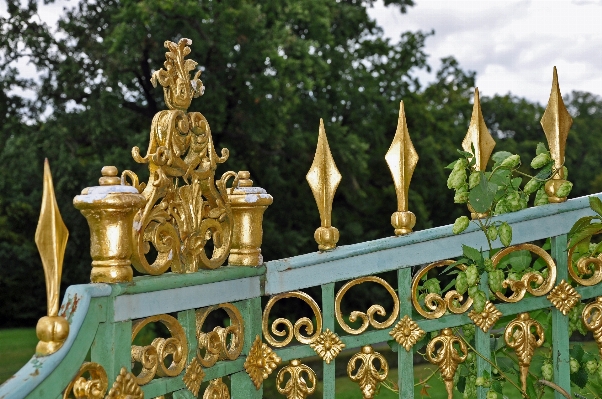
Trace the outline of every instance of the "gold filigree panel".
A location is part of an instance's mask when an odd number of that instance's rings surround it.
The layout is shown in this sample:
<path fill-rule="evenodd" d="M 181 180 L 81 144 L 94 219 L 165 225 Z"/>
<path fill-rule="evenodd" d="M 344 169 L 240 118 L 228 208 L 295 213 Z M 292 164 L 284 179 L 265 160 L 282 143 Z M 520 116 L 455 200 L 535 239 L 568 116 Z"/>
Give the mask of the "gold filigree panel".
<path fill-rule="evenodd" d="M 602 253 L 595 255 L 584 255 L 575 260 L 574 261 L 575 250 L 580 246 L 578 244 L 570 248 L 568 252 L 568 268 L 569 274 L 574 281 L 583 286 L 592 286 L 602 282 Z M 594 234 L 600 233 L 599 231 Z"/>
<path fill-rule="evenodd" d="M 313 370 L 308 366 L 301 363 L 298 359 L 290 360 L 290 364 L 282 368 L 277 375 L 276 381 L 278 392 L 284 395 L 289 399 L 303 399 L 315 392 L 316 386 L 316 376 Z M 288 374 L 288 381 L 286 379 Z"/>
<path fill-rule="evenodd" d="M 417 323 L 412 320 L 408 315 L 405 315 L 395 326 L 389 333 L 395 340 L 398 344 L 402 346 L 405 350 L 409 352 L 414 345 L 427 333 L 419 327 Z"/>
<path fill-rule="evenodd" d="M 459 364 L 465 361 L 468 353 L 466 345 L 463 340 L 453 334 L 452 328 L 445 328 L 440 332 L 438 336 L 432 339 L 428 344 L 426 350 L 427 359 L 433 364 L 437 365 L 445 384 L 449 399 L 453 399 L 453 379 Z"/>
<path fill-rule="evenodd" d="M 484 309 L 482 312 L 478 313 L 473 310 L 469 312 L 468 316 L 473 322 L 476 325 L 484 332 L 490 331 L 490 329 L 497 321 L 503 314 L 489 301 L 487 301 Z"/>
<path fill-rule="evenodd" d="M 370 345 L 362 347 L 361 352 L 353 355 L 349 361 L 347 367 L 347 374 L 352 381 L 359 384 L 364 399 L 369 399 L 374 397 L 379 383 L 385 380 L 387 377 L 389 369 L 386 359 L 379 353 L 374 351 Z M 374 365 L 377 361 L 379 366 Z"/>
<path fill-rule="evenodd" d="M 549 294 L 547 297 L 550 301 L 562 314 L 566 316 L 570 311 L 581 299 L 581 295 L 569 284 L 563 279 Z"/>
<path fill-rule="evenodd" d="M 258 391 L 264 380 L 268 378 L 281 361 L 281 358 L 269 348 L 267 344 L 261 342 L 261 338 L 258 334 L 244 363 L 244 367 Z"/>
<path fill-rule="evenodd" d="M 104 369 L 100 364 L 92 362 L 85 362 L 80 368 L 76 375 L 66 388 L 63 395 L 63 399 L 69 399 L 73 398 L 78 399 L 103 399 L 108 387 L 108 380 L 107 375 Z M 86 373 L 89 377 L 85 377 Z"/>
<path fill-rule="evenodd" d="M 535 320 L 530 318 L 529 313 L 521 313 L 513 321 L 509 323 L 505 330 L 504 337 L 507 345 L 511 348 L 515 350 L 519 362 L 520 372 L 520 377 L 523 391 L 526 391 L 528 371 L 535 349 L 543 345 L 544 341 L 544 333 L 541 324 Z"/>
<path fill-rule="evenodd" d="M 337 334 L 333 332 L 327 328 L 313 341 L 309 344 L 312 349 L 328 364 L 335 359 L 342 349 L 346 346 L 340 339 Z"/>
<path fill-rule="evenodd" d="M 212 367 L 218 360 L 235 360 L 241 354 L 244 343 L 244 321 L 240 312 L 235 306 L 229 303 L 222 304 L 200 309 L 196 311 L 196 334 L 198 342 L 197 358 L 201 366 L 207 368 Z M 204 332 L 203 329 L 204 324 L 209 314 L 218 309 L 223 309 L 229 317 L 230 321 L 230 325 L 225 327 L 218 326 L 209 332 Z"/>

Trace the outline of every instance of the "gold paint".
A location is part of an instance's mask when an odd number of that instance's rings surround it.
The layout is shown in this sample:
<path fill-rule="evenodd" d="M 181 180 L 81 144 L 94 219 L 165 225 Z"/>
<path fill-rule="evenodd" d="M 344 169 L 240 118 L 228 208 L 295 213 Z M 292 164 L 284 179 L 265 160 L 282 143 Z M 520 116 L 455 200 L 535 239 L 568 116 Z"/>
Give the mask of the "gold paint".
<path fill-rule="evenodd" d="M 196 310 L 196 334 L 198 342 L 197 359 L 202 366 L 207 368 L 212 367 L 219 360 L 235 360 L 241 354 L 244 343 L 244 321 L 240 312 L 235 306 L 229 303 L 226 303 Z M 229 315 L 230 322 L 227 327 L 216 326 L 211 332 L 204 332 L 202 329 L 206 319 L 209 314 L 216 309 L 223 309 Z M 205 351 L 204 355 L 201 355 L 203 348 Z"/>
<path fill-rule="evenodd" d="M 437 267 L 446 267 L 456 262 L 452 260 L 444 260 L 432 263 L 421 269 L 413 278 L 411 287 L 412 297 L 412 302 L 414 307 L 419 314 L 428 319 L 435 319 L 439 318 L 445 314 L 447 309 L 453 313 L 458 314 L 466 312 L 474 302 L 469 296 L 465 303 L 461 304 L 464 297 L 455 290 L 451 290 L 447 292 L 444 298 L 435 293 L 428 293 L 425 298 L 425 305 L 430 311 L 423 309 L 418 299 L 418 291 L 421 280 L 429 271 Z M 461 270 L 466 270 L 465 264 L 456 266 Z"/>
<path fill-rule="evenodd" d="M 190 39 L 181 39 L 178 44 L 166 40 L 165 47 L 169 50 L 166 54 L 165 68 L 154 73 L 151 80 L 154 86 L 158 82 L 164 89 L 165 102 L 169 109 L 158 112 L 153 119 L 147 153 L 143 158 L 138 147 L 131 149 L 135 162 L 149 164 L 150 177 L 147 184 L 139 184 L 137 174 L 126 170 L 122 175 L 122 185 L 129 179 L 134 187 L 139 188 L 146 201 L 146 205 L 135 217 L 133 234 L 134 248 L 132 263 L 140 273 L 159 275 L 170 269 L 177 273 L 195 272 L 199 269 L 214 269 L 222 265 L 228 257 L 232 238 L 233 217 L 226 189 L 227 180 L 235 176 L 235 172 L 227 172 L 216 182 L 215 175 L 217 165 L 226 161 L 229 154 L 227 149 L 222 149 L 221 156 L 217 155 L 207 119 L 199 112 L 186 112 L 193 98 L 203 95 L 204 87 L 199 78 L 199 70 L 191 81 L 189 72 L 195 69 L 197 62 L 183 59 L 190 53 Z M 146 258 L 152 244 L 157 254 L 156 258 L 150 261 Z M 206 247 L 213 247 L 212 253 L 206 253 Z"/>
<path fill-rule="evenodd" d="M 453 379 L 459 364 L 465 361 L 468 353 L 466 345 L 463 340 L 454 335 L 451 328 L 446 328 L 441 331 L 439 335 L 431 340 L 428 344 L 426 350 L 426 355 L 429 362 L 438 366 L 442 377 L 444 381 L 448 395 L 448 399 L 453 399 Z M 458 343 L 460 352 L 453 346 Z"/>
<path fill-rule="evenodd" d="M 328 364 L 337 357 L 340 352 L 346 346 L 340 339 L 338 335 L 327 328 L 326 330 L 322 331 L 318 337 L 309 344 L 312 349 Z"/>
<path fill-rule="evenodd" d="M 405 350 L 409 352 L 414 345 L 427 333 L 419 327 L 417 323 L 412 320 L 408 315 L 405 315 L 395 326 L 389 333 L 395 340 L 398 344 L 402 346 Z"/>
<path fill-rule="evenodd" d="M 377 329 L 383 329 L 393 325 L 398 316 L 400 307 L 399 302 L 399 298 L 391 286 L 384 279 L 374 276 L 368 276 L 355 279 L 346 283 L 338 292 L 335 298 L 335 314 L 338 322 L 342 329 L 348 333 L 355 335 L 359 334 L 365 331 L 369 325 Z M 355 322 L 359 317 L 362 321 L 362 325 L 359 328 L 355 329 L 347 325 L 341 311 L 341 302 L 344 296 L 349 289 L 354 286 L 359 285 L 366 282 L 373 282 L 382 285 L 393 298 L 394 307 L 388 319 L 382 322 L 377 321 L 374 317 L 375 314 L 383 317 L 386 316 L 386 311 L 381 305 L 375 304 L 370 306 L 366 313 L 359 311 L 352 311 L 348 321 Z"/>
<path fill-rule="evenodd" d="M 101 169 L 102 176 L 99 180 L 100 186 L 86 188 L 73 201 L 74 205 L 86 217 L 90 230 L 90 252 L 92 259 L 91 282 L 96 283 L 132 282 L 133 272 L 131 265 L 132 244 L 131 239 L 133 219 L 135 215 L 144 204 L 145 200 L 134 188 L 121 185 L 116 166 L 106 166 Z"/>
<path fill-rule="evenodd" d="M 403 101 L 401 101 L 400 106 L 397 129 L 392 143 L 385 157 L 385 159 L 391 172 L 394 181 L 397 197 L 397 212 L 392 214 L 391 221 L 397 236 L 410 233 L 416 222 L 416 218 L 414 214 L 408 210 L 408 195 L 410 182 L 418 160 L 418 155 L 414 147 L 410 138 L 405 116 Z"/>
<path fill-rule="evenodd" d="M 482 313 L 478 313 L 473 310 L 469 312 L 468 316 L 473 322 L 476 325 L 484 332 L 490 331 L 490 329 L 497 321 L 502 315 L 502 314 L 490 301 L 486 301 L 486 305 Z"/>
<path fill-rule="evenodd" d="M 289 399 L 304 399 L 315 392 L 316 386 L 316 376 L 313 370 L 306 365 L 301 363 L 298 359 L 294 359 L 285 367 L 280 370 L 277 375 L 276 384 L 278 392 L 284 395 Z M 289 379 L 285 384 L 283 388 L 282 385 L 287 374 L 289 375 Z M 307 380 L 307 382 L 303 376 L 305 373 Z"/>
<path fill-rule="evenodd" d="M 69 233 L 62 219 L 56 200 L 48 159 L 44 163 L 43 192 L 41 209 L 35 236 L 35 240 L 42 262 L 45 276 L 47 300 L 47 315 L 39 319 L 36 328 L 36 333 L 39 341 L 36 347 L 36 355 L 41 356 L 46 356 L 54 353 L 60 349 L 67 338 L 69 333 L 69 324 L 65 318 L 58 316 L 59 306 L 60 285 L 64 255 Z"/>
<path fill-rule="evenodd" d="M 69 384 L 65 390 L 63 395 L 63 399 L 69 399 L 73 397 L 76 399 L 103 399 L 108 387 L 108 380 L 107 375 L 104 369 L 100 364 L 91 362 L 85 362 L 80 368 L 76 375 Z M 85 373 L 89 374 L 88 378 L 83 377 Z"/>
<path fill-rule="evenodd" d="M 151 323 L 159 322 L 166 326 L 172 336 L 169 338 L 155 338 L 150 345 L 144 346 L 131 345 L 131 355 L 132 363 L 137 362 L 142 363 L 142 369 L 139 375 L 135 376 L 135 380 L 138 385 L 144 385 L 151 381 L 155 375 L 162 377 L 173 377 L 178 376 L 185 366 L 188 352 L 188 346 L 185 332 L 178 320 L 171 316 L 166 314 L 161 314 L 134 322 L 132 326 L 132 343 L 138 333 L 147 325 Z M 166 367 L 165 359 L 171 356 L 171 364 Z"/>
<path fill-rule="evenodd" d="M 185 375 L 183 376 L 183 380 L 188 390 L 197 398 L 200 387 L 205 376 L 205 373 L 202 368 L 196 356 L 189 364 L 186 369 Z"/>
<path fill-rule="evenodd" d="M 535 320 L 530 318 L 529 313 L 521 313 L 513 321 L 509 323 L 505 330 L 504 337 L 507 345 L 511 348 L 515 350 L 519 361 L 520 373 L 520 377 L 522 385 L 522 390 L 526 391 L 528 371 L 535 349 L 540 347 L 544 342 L 544 333 L 541 324 Z"/>
<path fill-rule="evenodd" d="M 248 171 L 239 171 L 232 188 L 227 190 L 229 202 L 232 210 L 233 220 L 233 231 L 231 248 L 228 260 L 228 265 L 257 266 L 263 263 L 263 258 L 261 254 L 261 247 L 263 235 L 262 225 L 264 212 L 273 201 L 272 195 L 267 194 L 261 187 L 253 187 L 253 182 Z"/>
<path fill-rule="evenodd" d="M 562 168 L 565 160 L 565 153 L 566 141 L 573 121 L 565 106 L 560 92 L 556 67 L 554 67 L 552 87 L 547 107 L 542 117 L 540 122 L 547 138 L 551 156 L 554 161 L 554 165 L 555 173 L 552 179 L 545 183 L 545 190 L 548 195 L 549 202 L 558 203 L 566 201 L 567 197 L 557 197 L 555 194 L 561 184 L 565 182 Z"/>
<path fill-rule="evenodd" d="M 342 177 L 337 168 L 331 153 L 322 119 L 320 119 L 320 124 L 318 140 L 315 156 L 312 164 L 306 176 L 306 178 L 311 188 L 319 210 L 321 222 L 321 226 L 315 232 L 314 237 L 318 244 L 319 251 L 324 251 L 334 249 L 339 238 L 339 231 L 333 226 L 331 226 L 332 206 L 334 195 Z"/>
<path fill-rule="evenodd" d="M 576 271 L 573 265 L 573 256 L 576 246 L 574 246 L 568 250 L 568 270 L 572 279 L 579 284 L 585 286 L 592 286 L 602 282 L 602 253 L 594 257 L 587 257 L 585 256 L 578 259 L 576 263 Z M 599 231 L 592 235 L 600 233 Z M 587 275 L 592 275 L 586 278 Z"/>
<path fill-rule="evenodd" d="M 598 346 L 599 352 L 602 358 L 602 295 L 601 297 L 597 297 L 595 301 L 590 303 L 586 305 L 582 313 L 582 320 L 588 330 L 592 332 L 595 340 Z"/>
<path fill-rule="evenodd" d="M 293 335 L 301 344 L 309 344 L 316 340 L 322 331 L 322 317 L 320 309 L 317 303 L 306 293 L 298 291 L 279 294 L 271 297 L 264 309 L 262 320 L 262 329 L 263 335 L 268 343 L 272 346 L 280 348 L 286 346 L 292 341 Z M 297 298 L 302 300 L 310 306 L 315 317 L 316 323 L 316 327 L 314 331 L 313 323 L 309 318 L 304 317 L 296 321 L 294 325 L 288 320 L 284 318 L 279 318 L 274 321 L 271 326 L 271 332 L 276 336 L 286 338 L 282 341 L 277 341 L 270 333 L 268 326 L 270 312 L 275 303 L 284 298 Z M 303 326 L 308 336 L 302 335 L 300 330 Z M 281 324 L 286 328 L 282 330 L 277 329 Z"/>
<path fill-rule="evenodd" d="M 204 392 L 203 399 L 230 399 L 230 394 L 227 386 L 222 380 L 222 378 L 219 378 L 212 380 L 207 388 Z"/>
<path fill-rule="evenodd" d="M 361 347 L 361 351 L 353 355 L 349 361 L 347 367 L 347 374 L 352 381 L 358 383 L 362 392 L 364 399 L 374 398 L 378 384 L 387 378 L 389 368 L 386 359 L 379 353 L 374 351 L 371 345 Z M 378 370 L 374 365 L 375 360 L 379 360 L 380 366 Z M 357 367 L 357 372 L 353 374 L 356 369 L 356 364 L 359 360 L 359 367 Z"/>
<path fill-rule="evenodd" d="M 281 358 L 269 348 L 267 344 L 261 342 L 261 338 L 258 334 L 255 340 L 244 363 L 244 367 L 258 391 L 264 380 L 268 378 L 281 361 Z"/>
<path fill-rule="evenodd" d="M 507 297 L 500 292 L 494 293 L 498 298 L 506 302 L 515 303 L 521 300 L 527 292 L 535 296 L 542 296 L 551 291 L 556 280 L 557 271 L 555 262 L 549 254 L 541 248 L 532 244 L 525 243 L 504 248 L 495 254 L 491 259 L 495 268 L 503 257 L 512 252 L 523 250 L 527 250 L 537 255 L 544 260 L 547 266 L 548 276 L 544 278 L 540 272 L 535 271 L 524 274 L 521 279 L 517 281 L 508 279 L 505 279 L 502 285 L 505 288 L 510 288 L 513 292 L 511 296 Z M 536 284 L 536 288 L 532 287 Z"/>
<path fill-rule="evenodd" d="M 136 382 L 136 378 L 131 372 L 127 372 L 126 368 L 122 367 L 119 374 L 116 379 L 111 389 L 105 399 L 144 399 L 144 393 Z"/>
<path fill-rule="evenodd" d="M 547 297 L 550 301 L 562 314 L 566 316 L 569 312 L 581 299 L 581 295 L 569 284 L 563 279 L 549 294 Z"/>

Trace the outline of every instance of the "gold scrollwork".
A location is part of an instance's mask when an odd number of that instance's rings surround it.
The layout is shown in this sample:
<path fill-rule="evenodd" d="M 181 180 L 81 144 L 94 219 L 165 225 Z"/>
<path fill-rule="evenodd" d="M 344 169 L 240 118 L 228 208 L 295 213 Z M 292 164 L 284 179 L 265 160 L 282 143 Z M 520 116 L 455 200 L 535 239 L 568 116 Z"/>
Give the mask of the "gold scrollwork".
<path fill-rule="evenodd" d="M 223 382 L 221 378 L 218 378 L 211 381 L 209 385 L 205 391 L 203 395 L 203 399 L 230 399 L 230 394 L 227 385 Z"/>
<path fill-rule="evenodd" d="M 496 253 L 491 259 L 495 268 L 504 256 L 516 251 L 527 250 L 537 255 L 544 260 L 547 266 L 548 273 L 547 277 L 536 271 L 525 273 L 520 280 L 515 280 L 505 279 L 502 285 L 504 288 L 508 288 L 514 292 L 508 297 L 499 291 L 494 294 L 503 301 L 513 303 L 520 301 L 527 292 L 535 296 L 542 296 L 551 291 L 555 284 L 557 271 L 555 262 L 547 252 L 538 246 L 529 243 L 525 243 L 505 248 Z M 535 289 L 532 284 L 536 285 Z"/>
<path fill-rule="evenodd" d="M 446 328 L 441 331 L 439 335 L 431 340 L 428 344 L 426 350 L 427 359 L 433 364 L 438 366 L 442 377 L 444 381 L 448 395 L 448 399 L 453 399 L 453 379 L 456 371 L 459 364 L 465 361 L 468 353 L 466 345 L 463 340 L 454 335 L 452 329 Z M 459 345 L 459 351 L 454 346 L 454 344 Z"/>
<path fill-rule="evenodd" d="M 316 386 L 316 376 L 313 370 L 306 365 L 301 363 L 298 359 L 290 360 L 290 364 L 283 368 L 278 372 L 276 381 L 278 392 L 284 395 L 289 399 L 303 399 L 315 392 Z M 288 373 L 289 377 L 283 387 L 282 385 Z M 305 373 L 307 380 L 307 382 L 303 376 Z"/>
<path fill-rule="evenodd" d="M 408 315 L 405 315 L 395 326 L 389 333 L 395 340 L 398 344 L 402 346 L 405 350 L 409 352 L 414 345 L 427 333 L 419 327 L 417 323 L 412 320 Z"/>
<path fill-rule="evenodd" d="M 515 350 L 519 361 L 520 373 L 520 377 L 523 391 L 526 391 L 528 371 L 535 349 L 541 346 L 544 342 L 544 333 L 541 324 L 535 320 L 530 318 L 529 313 L 521 313 L 513 321 L 509 323 L 505 330 L 504 337 L 507 345 L 511 348 Z"/>
<path fill-rule="evenodd" d="M 365 331 L 369 325 L 378 329 L 383 329 L 389 327 L 394 323 L 398 316 L 400 307 L 398 296 L 390 285 L 384 279 L 374 276 L 368 276 L 355 279 L 346 283 L 337 293 L 335 299 L 335 314 L 338 322 L 342 329 L 350 334 L 356 335 Z M 384 287 L 393 299 L 394 306 L 389 318 L 382 322 L 376 321 L 373 315 L 386 316 L 386 312 L 382 305 L 376 304 L 371 305 L 366 313 L 359 311 L 352 311 L 349 318 L 350 322 L 355 322 L 359 317 L 362 321 L 362 325 L 359 328 L 355 329 L 346 324 L 341 311 L 341 302 L 345 294 L 352 287 L 366 282 L 373 282 L 379 284 Z"/>
<path fill-rule="evenodd" d="M 235 360 L 240 355 L 244 342 L 244 321 L 240 312 L 235 306 L 229 303 L 222 304 L 200 309 L 196 311 L 196 332 L 198 343 L 197 358 L 201 365 L 206 368 L 212 367 L 218 360 Z M 203 332 L 202 329 L 208 314 L 217 309 L 223 309 L 228 315 L 230 319 L 230 325 L 226 327 L 217 326 L 210 332 Z M 205 350 L 204 355 L 201 354 L 203 349 Z"/>
<path fill-rule="evenodd" d="M 289 344 L 292 340 L 293 336 L 302 344 L 309 344 L 317 339 L 322 330 L 322 317 L 320 309 L 317 303 L 306 293 L 299 291 L 283 293 L 271 297 L 264 309 L 262 320 L 262 331 L 266 340 L 271 346 L 278 347 L 283 347 Z M 284 341 L 277 341 L 270 333 L 268 326 L 270 312 L 275 303 L 284 298 L 297 298 L 302 300 L 309 305 L 313 312 L 316 320 L 316 326 L 315 331 L 312 321 L 306 317 L 301 318 L 295 322 L 294 326 L 290 321 L 284 318 L 278 318 L 272 323 L 271 332 L 278 337 L 285 337 Z M 304 336 L 301 332 L 303 326 L 308 336 Z M 286 328 L 282 330 L 277 329 L 281 324 Z"/>
<path fill-rule="evenodd" d="M 412 302 L 414 307 L 419 314 L 428 319 L 437 319 L 444 315 L 447 309 L 453 313 L 458 314 L 466 312 L 474 302 L 469 296 L 465 303 L 461 304 L 464 297 L 455 290 L 451 290 L 446 293 L 444 298 L 437 294 L 433 293 L 427 294 L 425 298 L 425 305 L 430 311 L 423 309 L 418 299 L 418 290 L 421 279 L 431 270 L 438 267 L 446 267 L 456 262 L 452 260 L 442 260 L 428 265 L 419 271 L 413 279 L 411 288 L 412 292 Z M 456 266 L 461 270 L 466 270 L 465 264 Z"/>
<path fill-rule="evenodd" d="M 140 387 L 136 382 L 136 378 L 131 372 L 127 372 L 126 368 L 122 367 L 119 374 L 116 379 L 109 393 L 105 399 L 144 399 L 144 393 Z"/>
<path fill-rule="evenodd" d="M 502 314 L 490 301 L 486 301 L 485 309 L 482 312 L 478 313 L 473 310 L 469 312 L 468 317 L 472 320 L 474 324 L 478 326 L 483 332 L 487 332 L 497 321 L 502 315 Z"/>
<path fill-rule="evenodd" d="M 568 250 L 568 270 L 572 279 L 579 284 L 585 286 L 592 286 L 602 282 L 602 252 L 596 256 L 584 256 L 578 259 L 575 265 L 573 263 L 573 257 L 576 246 L 574 246 Z M 584 277 L 584 275 L 590 275 L 588 278 Z"/>
<path fill-rule="evenodd" d="M 602 297 L 597 297 L 595 301 L 590 303 L 583 308 L 582 316 L 582 320 L 588 330 L 592 331 L 595 340 L 598 346 L 599 352 L 602 359 Z"/>
<path fill-rule="evenodd" d="M 262 342 L 260 336 L 257 335 L 246 359 L 244 365 L 245 370 L 254 384 L 258 391 L 264 380 L 268 378 L 281 361 L 281 358 L 266 344 Z"/>
<path fill-rule="evenodd" d="M 135 380 L 138 385 L 143 385 L 149 382 L 157 375 L 161 377 L 175 377 L 184 369 L 188 352 L 188 346 L 184 330 L 178 321 L 172 316 L 166 314 L 163 314 L 136 321 L 132 327 L 132 342 L 138 333 L 147 325 L 151 323 L 160 322 L 166 326 L 171 334 L 171 338 L 155 338 L 150 345 L 142 346 L 132 345 L 131 350 L 131 356 L 132 362 L 138 362 L 142 364 L 142 369 L 138 376 L 135 376 Z M 172 361 L 170 365 L 166 367 L 165 359 L 171 356 Z"/>
<path fill-rule="evenodd" d="M 347 374 L 352 381 L 358 383 L 362 392 L 364 399 L 373 398 L 376 391 L 377 385 L 387 378 L 389 368 L 386 359 L 379 353 L 374 351 L 371 345 L 363 346 L 361 351 L 353 355 L 349 361 L 347 367 Z M 375 368 L 374 360 L 378 360 L 380 364 L 379 368 Z M 360 363 L 356 368 L 358 360 Z M 353 373 L 357 368 L 357 373 Z"/>
<path fill-rule="evenodd" d="M 309 344 L 312 349 L 328 364 L 334 359 L 335 359 L 342 349 L 346 346 L 340 339 L 337 334 L 333 332 L 328 328 L 322 332 L 318 337 Z"/>
<path fill-rule="evenodd" d="M 63 399 L 68 399 L 74 397 L 77 399 L 103 399 L 108 387 L 108 380 L 107 375 L 104 369 L 100 364 L 92 362 L 85 362 L 80 368 L 76 375 L 66 388 L 63 395 Z M 89 374 L 89 379 L 83 376 L 87 373 Z"/>

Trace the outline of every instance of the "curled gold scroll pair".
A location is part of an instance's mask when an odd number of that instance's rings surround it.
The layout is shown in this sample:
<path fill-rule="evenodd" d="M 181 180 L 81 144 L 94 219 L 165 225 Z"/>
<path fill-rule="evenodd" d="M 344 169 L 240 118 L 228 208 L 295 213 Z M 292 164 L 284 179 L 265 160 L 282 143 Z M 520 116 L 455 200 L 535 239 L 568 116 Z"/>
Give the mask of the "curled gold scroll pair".
<path fill-rule="evenodd" d="M 452 260 L 442 260 L 428 265 L 419 271 L 413 279 L 411 288 L 412 292 L 412 302 L 414 307 L 419 314 L 428 319 L 435 319 L 439 318 L 445 314 L 446 310 L 456 314 L 460 314 L 466 312 L 474 302 L 470 297 L 462 304 L 464 297 L 455 290 L 448 291 L 443 298 L 439 295 L 435 293 L 428 293 L 425 298 L 425 305 L 430 311 L 425 310 L 421 305 L 418 299 L 418 290 L 421 279 L 432 269 L 440 267 L 446 267 L 456 262 Z M 466 269 L 465 264 L 456 266 L 462 271 Z"/>
<path fill-rule="evenodd" d="M 468 353 L 466 344 L 461 339 L 454 335 L 451 328 L 446 328 L 441 331 L 439 335 L 431 340 L 428 344 L 426 350 L 427 359 L 433 364 L 438 366 L 442 377 L 444 381 L 448 395 L 448 399 L 452 399 L 453 395 L 453 379 L 459 364 L 465 361 Z M 459 350 L 454 345 L 458 346 Z"/>
<path fill-rule="evenodd" d="M 315 392 L 316 386 L 316 374 L 310 367 L 302 363 L 297 359 L 292 359 L 288 365 L 284 367 L 278 372 L 276 380 L 277 388 L 279 393 L 286 395 L 287 399 L 303 399 Z M 289 376 L 288 380 L 285 382 L 287 374 Z M 284 381 L 284 386 L 282 385 Z"/>
<path fill-rule="evenodd" d="M 212 367 L 218 360 L 235 360 L 241 354 L 244 343 L 244 322 L 240 311 L 233 305 L 229 303 L 226 303 L 196 310 L 196 334 L 198 342 L 197 358 L 201 365 L 207 368 Z M 203 332 L 203 326 L 209 314 L 218 309 L 223 309 L 228 315 L 230 319 L 230 325 L 226 327 L 219 326 L 208 332 Z"/>
<path fill-rule="evenodd" d="M 335 298 L 335 314 L 338 322 L 342 329 L 350 334 L 356 335 L 366 331 L 369 325 L 377 329 L 382 329 L 390 327 L 394 323 L 398 316 L 400 308 L 398 296 L 390 285 L 384 279 L 374 276 L 368 276 L 355 279 L 346 283 L 338 292 Z M 390 315 L 385 321 L 381 322 L 377 321 L 373 316 L 377 315 L 385 317 L 387 314 L 383 306 L 379 304 L 372 304 L 366 312 L 356 311 L 352 311 L 349 318 L 352 323 L 359 319 L 363 320 L 361 326 L 356 329 L 349 326 L 344 319 L 341 310 L 341 301 L 349 289 L 354 286 L 361 284 L 366 282 L 373 282 L 379 284 L 384 287 L 393 299 L 394 306 Z"/>
<path fill-rule="evenodd" d="M 155 338 L 150 345 L 142 346 L 132 345 L 131 350 L 131 356 L 132 362 L 139 362 L 142 366 L 142 370 L 135 378 L 135 382 L 139 385 L 143 385 L 151 381 L 155 375 L 162 377 L 175 377 L 184 369 L 188 352 L 188 346 L 184 330 L 178 321 L 172 316 L 165 314 L 161 314 L 137 321 L 133 324 L 132 331 L 132 343 L 139 332 L 147 325 L 151 323 L 159 322 L 165 325 L 171 334 L 170 338 Z M 165 360 L 171 355 L 172 362 L 166 367 Z"/>
<path fill-rule="evenodd" d="M 378 384 L 385 380 L 388 374 L 389 368 L 387 361 L 380 353 L 374 351 L 371 345 L 362 347 L 361 352 L 354 354 L 349 361 L 347 367 L 347 374 L 352 381 L 358 383 L 362 392 L 364 399 L 374 398 Z M 375 361 L 379 361 L 380 365 L 377 369 L 375 365 Z M 359 367 L 357 364 L 359 361 Z"/>
<path fill-rule="evenodd" d="M 515 303 L 523 299 L 527 292 L 535 296 L 542 296 L 548 293 L 553 289 L 556 279 L 557 271 L 555 262 L 547 252 L 538 246 L 529 243 L 525 243 L 505 248 L 496 253 L 491 259 L 495 268 L 503 258 L 510 253 L 518 251 L 526 250 L 531 252 L 543 259 L 546 264 L 548 273 L 547 277 L 536 271 L 525 273 L 520 280 L 515 280 L 505 279 L 502 284 L 503 288 L 508 288 L 513 291 L 511 295 L 507 296 L 500 292 L 494 293 L 498 298 L 505 302 Z"/>
<path fill-rule="evenodd" d="M 568 250 L 568 270 L 572 279 L 579 284 L 585 286 L 592 286 L 602 282 L 602 253 L 592 256 L 583 256 L 573 262 L 573 255 L 577 246 L 574 246 Z"/>

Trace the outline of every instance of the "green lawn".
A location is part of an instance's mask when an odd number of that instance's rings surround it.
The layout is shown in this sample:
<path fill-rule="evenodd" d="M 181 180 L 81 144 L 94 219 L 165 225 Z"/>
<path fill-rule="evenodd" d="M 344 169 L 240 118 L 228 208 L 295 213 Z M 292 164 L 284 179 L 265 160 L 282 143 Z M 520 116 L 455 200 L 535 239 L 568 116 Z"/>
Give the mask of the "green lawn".
<path fill-rule="evenodd" d="M 38 341 L 36 336 L 35 329 L 29 328 L 23 328 L 19 329 L 12 329 L 0 330 L 0 383 L 4 382 L 23 366 L 34 354 L 36 345 Z"/>

